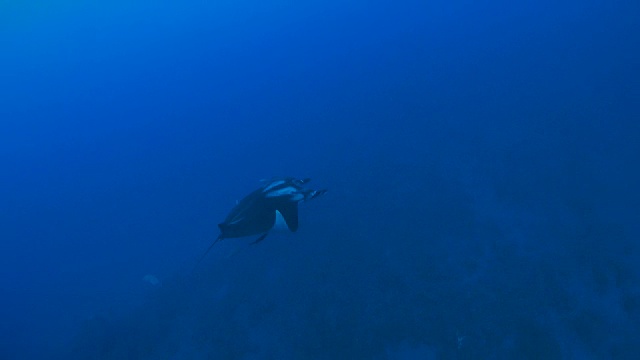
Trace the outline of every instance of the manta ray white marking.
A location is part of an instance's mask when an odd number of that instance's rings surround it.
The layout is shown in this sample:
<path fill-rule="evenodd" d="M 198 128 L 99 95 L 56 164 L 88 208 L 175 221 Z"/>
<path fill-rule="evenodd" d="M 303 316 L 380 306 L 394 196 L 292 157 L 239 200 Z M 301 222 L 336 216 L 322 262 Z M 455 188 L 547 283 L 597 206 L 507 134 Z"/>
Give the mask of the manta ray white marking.
<path fill-rule="evenodd" d="M 280 211 L 276 210 L 275 213 L 276 213 L 276 217 L 274 225 L 272 229 L 272 230 L 279 231 L 287 231 L 288 233 L 288 226 L 283 216 Z"/>
<path fill-rule="evenodd" d="M 292 187 L 286 187 L 281 189 L 269 192 L 266 195 L 266 197 L 277 197 L 286 195 L 290 195 L 295 193 L 299 191 L 296 188 Z"/>
<path fill-rule="evenodd" d="M 246 217 L 242 216 L 242 217 L 239 216 L 229 223 L 230 224 L 236 224 L 242 221 Z"/>
<path fill-rule="evenodd" d="M 277 186 L 284 184 L 286 182 L 283 180 L 278 180 L 280 181 L 275 181 L 267 186 L 263 191 L 263 192 L 267 192 Z"/>

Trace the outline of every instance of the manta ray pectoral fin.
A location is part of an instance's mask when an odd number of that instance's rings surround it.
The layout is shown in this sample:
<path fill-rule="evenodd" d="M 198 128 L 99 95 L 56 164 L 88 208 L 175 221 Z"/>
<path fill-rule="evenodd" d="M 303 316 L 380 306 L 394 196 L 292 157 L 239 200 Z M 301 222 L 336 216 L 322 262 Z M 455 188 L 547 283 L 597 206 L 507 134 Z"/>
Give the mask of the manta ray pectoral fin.
<path fill-rule="evenodd" d="M 293 232 L 296 232 L 298 228 L 298 206 L 297 202 L 290 202 L 285 205 L 280 207 L 277 211 L 279 211 L 284 219 L 289 230 Z"/>
<path fill-rule="evenodd" d="M 268 234 L 269 233 L 265 233 L 263 234 L 250 244 L 253 245 L 254 245 L 260 242 L 265 239 Z"/>

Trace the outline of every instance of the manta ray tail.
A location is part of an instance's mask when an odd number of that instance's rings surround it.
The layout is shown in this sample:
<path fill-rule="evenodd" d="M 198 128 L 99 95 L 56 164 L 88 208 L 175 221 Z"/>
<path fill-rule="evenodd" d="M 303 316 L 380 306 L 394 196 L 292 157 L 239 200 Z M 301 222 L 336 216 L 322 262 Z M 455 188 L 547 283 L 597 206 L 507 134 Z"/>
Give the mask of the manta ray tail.
<path fill-rule="evenodd" d="M 223 239 L 222 235 L 219 235 L 213 243 L 209 246 L 205 252 L 200 258 L 194 267 L 193 271 L 195 271 L 200 264 L 204 259 L 208 253 L 214 246 L 216 243 Z"/>

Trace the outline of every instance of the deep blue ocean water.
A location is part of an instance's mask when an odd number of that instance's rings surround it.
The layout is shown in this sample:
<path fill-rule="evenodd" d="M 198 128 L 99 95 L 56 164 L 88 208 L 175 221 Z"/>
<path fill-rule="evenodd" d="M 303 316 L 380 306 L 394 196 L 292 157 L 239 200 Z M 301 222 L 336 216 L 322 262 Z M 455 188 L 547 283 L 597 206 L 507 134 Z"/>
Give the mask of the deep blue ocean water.
<path fill-rule="evenodd" d="M 632 1 L 280 1 L 220 1 L 0 2 L 0 359 L 637 359 L 640 354 L 640 34 L 640 4 Z M 217 226 L 237 201 L 273 176 L 311 177 L 313 187 L 330 189 L 326 195 L 300 206 L 300 230 L 294 234 L 273 234 L 255 246 L 250 239 L 228 239 L 218 244 L 192 274 L 197 259 L 217 236 Z"/>

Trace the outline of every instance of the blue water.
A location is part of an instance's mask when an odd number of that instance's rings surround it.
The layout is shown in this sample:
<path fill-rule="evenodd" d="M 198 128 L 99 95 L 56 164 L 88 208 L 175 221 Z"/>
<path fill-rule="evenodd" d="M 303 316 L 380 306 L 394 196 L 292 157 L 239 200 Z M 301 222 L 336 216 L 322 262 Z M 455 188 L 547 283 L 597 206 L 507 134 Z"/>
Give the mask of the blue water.
<path fill-rule="evenodd" d="M 640 46 L 639 5 L 631 1 L 259 1 L 124 2 L 1 2 L 0 16 L 0 359 L 636 359 L 640 351 L 640 166 Z M 311 177 L 313 188 L 329 188 L 328 194 L 300 206 L 300 230 L 294 234 L 273 234 L 255 246 L 250 238 L 224 240 L 192 274 L 197 259 L 217 236 L 217 227 L 237 201 L 273 176 Z"/>

